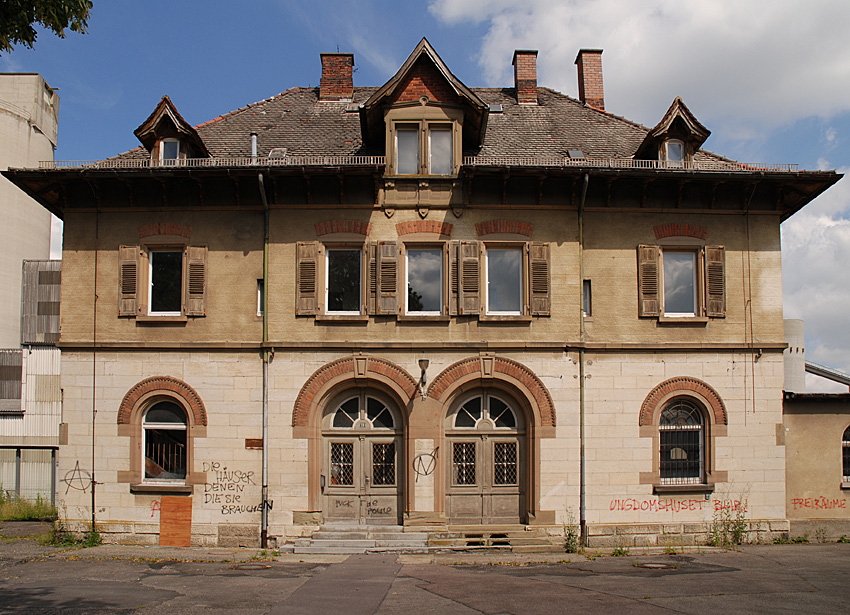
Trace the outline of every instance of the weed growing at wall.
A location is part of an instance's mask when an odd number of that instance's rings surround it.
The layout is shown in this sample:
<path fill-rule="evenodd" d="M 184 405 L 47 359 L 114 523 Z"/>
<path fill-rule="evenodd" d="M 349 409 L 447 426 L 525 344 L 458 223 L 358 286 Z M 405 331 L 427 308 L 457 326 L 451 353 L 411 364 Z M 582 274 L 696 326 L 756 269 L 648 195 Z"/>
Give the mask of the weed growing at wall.
<path fill-rule="evenodd" d="M 565 526 L 565 551 L 568 553 L 578 553 L 581 548 L 581 543 L 580 526 L 575 523 L 575 516 L 571 508 L 567 512 L 567 523 Z"/>
<path fill-rule="evenodd" d="M 746 536 L 748 523 L 747 514 L 747 489 L 738 498 L 724 497 L 716 503 L 708 539 L 708 543 L 713 546 L 726 548 L 743 543 Z"/>

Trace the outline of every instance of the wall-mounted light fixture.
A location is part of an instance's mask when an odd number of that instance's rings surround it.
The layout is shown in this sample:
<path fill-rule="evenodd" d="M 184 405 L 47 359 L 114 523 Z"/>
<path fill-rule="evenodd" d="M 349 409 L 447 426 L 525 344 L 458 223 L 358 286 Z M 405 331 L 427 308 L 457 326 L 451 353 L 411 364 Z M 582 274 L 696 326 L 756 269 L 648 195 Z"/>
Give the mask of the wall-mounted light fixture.
<path fill-rule="evenodd" d="M 419 381 L 421 395 L 423 399 L 427 397 L 426 385 L 427 381 L 426 376 L 426 371 L 430 363 L 429 359 L 425 358 L 421 358 L 418 360 L 418 364 L 421 370 L 420 383 Z"/>

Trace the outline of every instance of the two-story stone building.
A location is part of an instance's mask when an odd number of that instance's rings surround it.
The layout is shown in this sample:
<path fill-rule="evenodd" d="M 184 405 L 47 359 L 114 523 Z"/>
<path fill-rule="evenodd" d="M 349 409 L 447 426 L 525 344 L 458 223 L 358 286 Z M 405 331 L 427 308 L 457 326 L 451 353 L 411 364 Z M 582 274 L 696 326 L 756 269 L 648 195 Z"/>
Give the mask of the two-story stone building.
<path fill-rule="evenodd" d="M 782 444 L 783 334 L 779 224 L 840 178 L 836 173 L 734 162 L 700 148 L 710 133 L 678 98 L 650 129 L 605 111 L 600 49 L 578 53 L 579 101 L 537 84 L 536 51 L 516 51 L 514 88 L 469 88 L 458 80 L 424 38 L 392 79 L 379 87 L 353 87 L 351 53 L 323 54 L 319 88 L 294 88 L 192 128 L 166 96 L 136 131 L 143 147 L 100 162 L 62 164 L 8 173 L 13 181 L 65 220 L 61 338 L 66 439 L 60 453 L 67 521 L 98 524 L 108 540 L 283 545 L 326 525 L 401 525 L 483 545 L 514 540 L 513 530 L 530 528 L 526 535 L 562 535 L 566 524 L 581 524 L 591 545 L 684 543 L 702 540 L 717 512 L 741 507 L 765 536 L 787 531 L 784 448 Z"/>

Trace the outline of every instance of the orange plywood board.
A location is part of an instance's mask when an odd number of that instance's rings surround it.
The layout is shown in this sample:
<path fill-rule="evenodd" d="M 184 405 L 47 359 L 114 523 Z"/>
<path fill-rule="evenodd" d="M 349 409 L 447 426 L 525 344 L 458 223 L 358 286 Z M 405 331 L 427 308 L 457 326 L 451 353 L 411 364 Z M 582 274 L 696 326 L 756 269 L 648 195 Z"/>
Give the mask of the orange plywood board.
<path fill-rule="evenodd" d="M 163 496 L 161 500 L 160 521 L 160 546 L 190 546 L 191 542 L 192 497 Z"/>

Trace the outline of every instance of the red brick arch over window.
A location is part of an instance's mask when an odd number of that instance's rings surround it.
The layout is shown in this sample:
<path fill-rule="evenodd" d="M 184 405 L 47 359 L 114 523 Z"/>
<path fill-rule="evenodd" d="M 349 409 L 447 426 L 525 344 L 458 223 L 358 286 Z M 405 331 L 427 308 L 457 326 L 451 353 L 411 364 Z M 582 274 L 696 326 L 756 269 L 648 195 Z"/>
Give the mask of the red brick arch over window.
<path fill-rule="evenodd" d="M 448 390 L 452 389 L 457 381 L 481 378 L 492 378 L 514 383 L 527 392 L 539 413 L 541 425 L 553 427 L 557 424 L 553 401 L 548 390 L 532 370 L 518 362 L 506 358 L 485 356 L 483 357 L 471 357 L 452 364 L 438 375 L 433 381 L 428 392 L 429 397 L 439 401 Z"/>
<path fill-rule="evenodd" d="M 676 377 L 663 382 L 654 388 L 645 399 L 641 408 L 639 426 L 652 425 L 659 404 L 672 395 L 679 394 L 686 396 L 690 394 L 696 394 L 706 401 L 708 405 L 707 411 L 711 413 L 714 424 L 719 425 L 727 425 L 728 421 L 725 406 L 716 391 L 704 382 L 692 377 Z"/>
<path fill-rule="evenodd" d="M 417 389 L 417 381 L 398 365 L 384 359 L 366 356 L 351 356 L 335 360 L 323 366 L 311 375 L 300 391 L 294 406 L 292 423 L 294 427 L 309 426 L 310 416 L 314 404 L 318 402 L 328 384 L 336 380 L 362 378 L 382 382 L 395 391 L 403 402 L 410 401 Z"/>
<path fill-rule="evenodd" d="M 118 424 L 131 424 L 131 413 L 143 399 L 159 393 L 179 399 L 192 416 L 192 424 L 196 426 L 207 426 L 207 418 L 205 408 L 200 397 L 194 389 L 182 381 L 168 376 L 154 377 L 143 380 L 130 389 L 122 401 L 118 413 Z"/>

